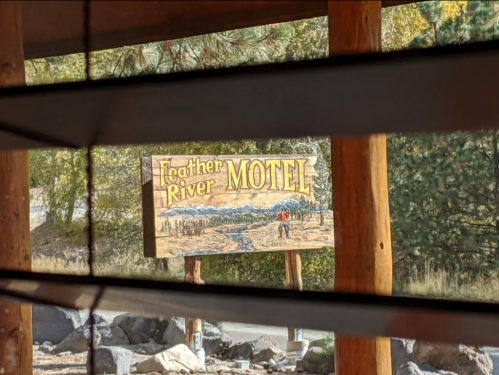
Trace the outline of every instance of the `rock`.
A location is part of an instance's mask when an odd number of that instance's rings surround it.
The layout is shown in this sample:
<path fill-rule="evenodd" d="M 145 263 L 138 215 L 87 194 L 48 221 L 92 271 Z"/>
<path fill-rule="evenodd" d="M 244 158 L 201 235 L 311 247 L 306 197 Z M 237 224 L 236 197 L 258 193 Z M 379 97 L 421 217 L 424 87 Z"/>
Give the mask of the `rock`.
<path fill-rule="evenodd" d="M 130 342 L 124 331 L 120 327 L 112 325 L 110 326 L 104 325 L 102 326 L 97 326 L 97 330 L 101 336 L 101 344 L 107 346 L 115 346 L 130 345 Z"/>
<path fill-rule="evenodd" d="M 303 360 L 310 363 L 319 364 L 325 363 L 333 360 L 331 357 L 331 359 L 326 357 L 324 350 L 320 347 L 311 347 L 306 353 L 303 358 Z"/>
<path fill-rule="evenodd" d="M 46 341 L 41 345 L 46 346 L 52 346 L 53 344 L 53 343 L 49 341 Z"/>
<path fill-rule="evenodd" d="M 215 326 L 207 322 L 203 322 L 203 346 L 206 355 L 218 354 L 222 353 L 226 353 L 230 347 L 233 341 L 232 337 Z"/>
<path fill-rule="evenodd" d="M 123 345 L 122 347 L 127 349 L 135 353 L 139 354 L 154 355 L 162 352 L 170 348 L 170 347 L 166 345 L 162 345 L 151 342 L 150 343 L 131 345 Z"/>
<path fill-rule="evenodd" d="M 223 332 L 215 326 L 207 322 L 203 321 L 202 327 L 203 331 L 203 348 L 206 354 L 207 355 L 226 353 L 233 341 L 231 336 Z M 162 342 L 174 346 L 179 344 L 183 344 L 186 342 L 185 319 L 178 317 L 172 317 L 169 321 L 168 326 L 165 331 L 163 337 Z"/>
<path fill-rule="evenodd" d="M 287 344 L 286 351 L 289 352 L 301 352 L 305 353 L 308 349 L 310 344 L 308 340 L 301 340 L 297 341 L 288 341 Z"/>
<path fill-rule="evenodd" d="M 435 374 L 446 375 L 456 375 L 455 373 L 448 371 L 438 370 L 428 365 L 425 365 L 420 367 L 414 363 L 409 361 L 408 363 L 402 364 L 396 373 L 396 375 L 431 375 Z"/>
<path fill-rule="evenodd" d="M 328 362 L 320 363 L 322 364 L 312 363 L 308 362 L 304 360 L 298 360 L 296 363 L 296 372 L 299 373 L 323 374 L 329 374 L 334 372 L 334 358 L 330 358 Z"/>
<path fill-rule="evenodd" d="M 169 321 L 168 326 L 164 333 L 162 342 L 174 346 L 180 344 L 185 344 L 186 340 L 185 319 L 178 317 L 172 317 Z"/>
<path fill-rule="evenodd" d="M 73 353 L 81 353 L 87 351 L 90 345 L 90 326 L 81 326 L 70 334 L 61 342 L 53 349 L 52 353 L 56 354 L 64 352 L 69 351 Z M 94 326 L 94 346 L 97 347 L 100 343 L 101 339 L 100 335 Z"/>
<path fill-rule="evenodd" d="M 137 344 L 146 343 L 154 337 L 158 328 L 159 322 L 157 319 L 148 318 L 126 314 L 126 317 L 120 318 L 121 316 L 116 317 L 113 321 L 113 325 L 120 327 L 124 332 L 128 338 L 131 344 Z"/>
<path fill-rule="evenodd" d="M 93 314 L 94 319 L 94 323 L 95 325 L 108 324 L 108 323 L 101 315 L 97 314 Z M 85 325 L 91 325 L 90 316 L 84 324 Z"/>
<path fill-rule="evenodd" d="M 192 370 L 196 371 L 200 370 L 199 362 L 195 354 L 184 344 L 179 344 L 148 359 L 135 365 L 138 373 L 147 374 L 153 372 L 171 371 L 178 372 L 183 370 L 187 371 Z"/>
<path fill-rule="evenodd" d="M 414 340 L 408 340 L 404 339 L 392 338 L 391 341 L 392 370 L 392 374 L 396 375 L 398 370 L 402 365 L 412 361 L 412 355 Z"/>
<path fill-rule="evenodd" d="M 270 336 L 264 335 L 258 339 L 253 341 L 234 344 L 229 350 L 227 357 L 231 359 L 254 359 L 255 354 L 256 354 L 263 350 L 269 348 L 273 348 L 279 350 L 277 343 L 272 340 Z"/>
<path fill-rule="evenodd" d="M 130 372 L 130 370 L 132 359 L 132 352 L 128 350 L 119 347 L 103 346 L 97 347 L 94 353 L 95 373 L 98 374 L 126 374 Z M 87 367 L 88 374 L 90 372 L 90 356 L 88 356 Z"/>
<path fill-rule="evenodd" d="M 41 305 L 33 305 L 32 311 L 33 337 L 34 342 L 41 342 L 48 341 L 57 344 L 64 340 L 68 335 L 81 325 L 81 318 L 78 310 L 67 309 L 55 306 Z"/>
<path fill-rule="evenodd" d="M 426 342 L 420 341 L 416 341 L 414 345 L 412 356 L 412 361 L 419 366 L 424 365 L 429 365 L 439 370 L 452 371 L 459 375 L 491 375 L 493 367 L 492 361 L 490 357 L 483 348 L 475 346 L 457 345 L 450 345 Z"/>
<path fill-rule="evenodd" d="M 285 355 L 281 350 L 274 347 L 269 347 L 267 348 L 262 350 L 255 354 L 253 360 L 256 362 L 269 362 L 271 359 L 275 362 L 279 362 L 284 359 Z"/>
<path fill-rule="evenodd" d="M 396 371 L 396 375 L 422 375 L 422 372 L 416 364 L 412 362 L 408 362 L 406 363 L 401 365 Z"/>

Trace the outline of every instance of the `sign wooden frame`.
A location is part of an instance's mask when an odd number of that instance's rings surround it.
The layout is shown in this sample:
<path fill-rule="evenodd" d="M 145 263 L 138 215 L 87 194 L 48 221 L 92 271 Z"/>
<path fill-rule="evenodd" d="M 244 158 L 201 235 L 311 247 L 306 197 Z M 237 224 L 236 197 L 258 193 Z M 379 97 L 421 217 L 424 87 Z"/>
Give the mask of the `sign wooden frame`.
<path fill-rule="evenodd" d="M 144 255 L 150 257 L 178 257 L 247 252 L 320 249 L 333 246 L 333 214 L 328 205 L 331 195 L 329 169 L 321 155 L 237 155 L 219 156 L 199 155 L 177 156 L 154 156 L 141 158 L 144 243 Z"/>

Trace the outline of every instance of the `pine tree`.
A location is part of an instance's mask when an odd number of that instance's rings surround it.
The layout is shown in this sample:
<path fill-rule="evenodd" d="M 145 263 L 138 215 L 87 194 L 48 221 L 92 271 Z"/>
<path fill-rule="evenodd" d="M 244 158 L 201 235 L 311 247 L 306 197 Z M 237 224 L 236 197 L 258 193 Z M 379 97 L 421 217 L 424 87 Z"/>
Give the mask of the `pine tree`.
<path fill-rule="evenodd" d="M 320 226 L 324 225 L 324 216 L 323 211 L 328 209 L 329 203 L 332 196 L 332 185 L 329 179 L 329 168 L 322 155 L 320 153 L 315 164 L 314 163 L 314 168 L 317 174 L 318 175 L 313 177 L 314 186 L 313 189 L 315 199 L 318 204 L 320 212 Z"/>
<path fill-rule="evenodd" d="M 490 274 L 499 271 L 499 156 L 498 131 L 483 131 L 472 133 L 434 134 L 411 136 L 401 135 L 389 137 L 389 173 L 393 247 L 395 254 L 395 264 L 398 270 L 415 268 L 421 271 L 428 262 L 452 272 L 461 272 Z M 466 6 L 462 6 L 457 17 L 445 17 L 444 2 L 431 1 L 418 3 L 418 9 L 428 25 L 411 41 L 411 47 L 416 48 L 483 41 L 499 37 L 497 1 L 469 1 Z"/>

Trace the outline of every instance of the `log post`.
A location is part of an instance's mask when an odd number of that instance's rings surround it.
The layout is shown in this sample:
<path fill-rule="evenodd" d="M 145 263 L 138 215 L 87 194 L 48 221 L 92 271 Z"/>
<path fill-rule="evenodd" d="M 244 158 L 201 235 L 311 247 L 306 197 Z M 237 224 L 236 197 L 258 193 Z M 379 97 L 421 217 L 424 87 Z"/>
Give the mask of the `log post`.
<path fill-rule="evenodd" d="M 387 176 L 386 135 L 374 135 L 360 138 L 344 139 L 332 139 L 331 145 L 335 234 L 335 290 L 339 292 L 351 292 L 390 295 L 392 291 L 392 255 Z M 381 1 L 329 1 L 329 50 L 331 56 L 337 55 L 376 52 L 381 51 Z M 390 338 L 367 338 L 347 337 L 337 335 L 335 339 L 335 362 L 337 375 L 357 374 L 370 375 L 392 375 L 391 364 Z"/>
<path fill-rule="evenodd" d="M 286 286 L 288 289 L 292 289 L 301 291 L 303 287 L 302 278 L 302 265 L 300 251 L 298 250 L 285 251 L 286 280 Z M 301 338 L 297 337 L 297 328 L 292 327 L 288 327 L 288 342 L 292 342 L 294 341 L 301 340 Z"/>
<path fill-rule="evenodd" d="M 30 225 L 29 220 L 29 196 L 28 151 L 0 152 L 0 269 L 31 271 Z M 31 305 L 25 304 L 5 303 L 0 300 L 0 374 L 9 375 L 27 375 L 32 374 L 32 336 Z M 21 1 L 0 1 L 0 87 L 20 86 L 25 84 L 23 39 L 22 34 Z"/>
<path fill-rule="evenodd" d="M 199 350 L 203 348 L 202 335 L 202 319 L 185 319 L 186 335 L 186 345 L 193 351 Z M 185 282 L 189 283 L 200 284 L 204 284 L 204 282 L 201 278 L 201 256 L 189 256 L 184 258 L 185 262 Z M 204 366 L 204 362 L 202 365 Z"/>

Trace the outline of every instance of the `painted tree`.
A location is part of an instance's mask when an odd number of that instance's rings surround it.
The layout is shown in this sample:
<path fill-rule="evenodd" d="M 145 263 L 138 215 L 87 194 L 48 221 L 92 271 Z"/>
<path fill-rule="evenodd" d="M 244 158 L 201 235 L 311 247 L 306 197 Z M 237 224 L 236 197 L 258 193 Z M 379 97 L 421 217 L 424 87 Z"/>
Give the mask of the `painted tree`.
<path fill-rule="evenodd" d="M 317 174 L 316 176 L 313 176 L 313 180 L 314 184 L 313 189 L 314 197 L 319 206 L 320 216 L 320 226 L 324 225 L 324 210 L 328 211 L 327 210 L 332 196 L 332 185 L 330 181 L 330 169 L 328 165 L 321 154 L 319 154 L 316 163 L 314 164 L 314 168 Z"/>

